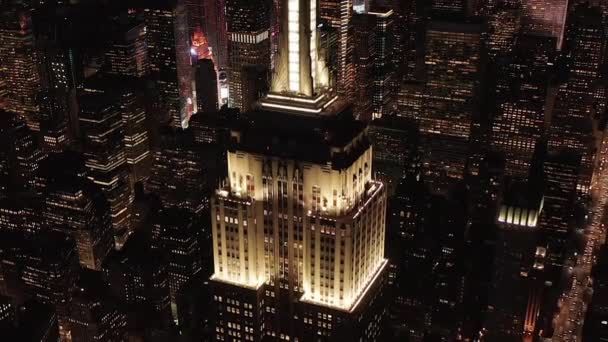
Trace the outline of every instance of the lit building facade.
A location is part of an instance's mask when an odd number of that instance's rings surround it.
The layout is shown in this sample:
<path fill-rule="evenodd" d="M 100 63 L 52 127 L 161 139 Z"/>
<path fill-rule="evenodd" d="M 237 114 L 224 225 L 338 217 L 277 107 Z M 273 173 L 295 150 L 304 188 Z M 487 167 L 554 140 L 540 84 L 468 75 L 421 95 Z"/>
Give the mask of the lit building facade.
<path fill-rule="evenodd" d="M 589 193 L 593 171 L 596 145 L 593 136 L 596 125 L 593 121 L 598 114 L 596 110 L 599 100 L 593 95 L 600 86 L 596 83 L 600 76 L 600 67 L 605 57 L 606 45 L 601 13 L 598 9 L 579 5 L 570 13 L 569 26 L 564 47 L 571 65 L 570 74 L 567 81 L 558 87 L 549 136 L 549 149 L 555 151 L 565 148 L 579 154 L 582 158 L 578 186 L 578 191 L 582 196 Z"/>
<path fill-rule="evenodd" d="M 53 229 L 61 231 L 71 236 L 75 242 L 81 267 L 100 271 L 102 261 L 114 246 L 112 225 L 109 207 L 99 188 L 81 180 L 72 184 L 65 182 L 54 184 L 47 189 L 45 199 L 43 215 L 45 222 Z"/>
<path fill-rule="evenodd" d="M 507 59 L 508 62 L 499 66 L 497 92 L 497 114 L 492 125 L 492 146 L 505 155 L 506 166 L 505 171 L 507 175 L 514 176 L 525 179 L 528 175 L 536 144 L 545 131 L 545 106 L 549 76 L 548 71 L 548 65 L 553 62 L 552 58 L 545 52 L 553 49 L 554 40 L 536 36 L 519 35 L 517 39 L 516 47 Z"/>
<path fill-rule="evenodd" d="M 248 71 L 255 67 L 261 68 L 266 75 L 264 82 L 268 82 L 270 66 L 270 1 L 266 0 L 255 1 L 247 0 L 226 0 L 226 12 L 228 44 L 228 71 L 229 93 L 229 103 L 231 107 L 239 108 L 243 111 L 250 111 L 260 95 L 255 88 L 251 89 L 247 81 Z"/>
<path fill-rule="evenodd" d="M 36 116 L 38 109 L 36 101 L 36 94 L 40 86 L 40 78 L 37 72 L 35 46 L 31 17 L 31 13 L 25 10 L 17 10 L 10 6 L 5 6 L 0 9 L 0 14 L 2 18 L 0 26 L 0 69 L 2 73 L 1 77 L 5 83 L 5 109 L 25 116 L 29 127 L 34 131 L 39 131 L 39 121 Z"/>
<path fill-rule="evenodd" d="M 185 131 L 179 130 L 162 132 L 159 145 L 153 152 L 153 162 L 146 188 L 158 195 L 164 207 L 179 207 L 197 213 L 209 207 L 209 191 L 210 186 L 207 180 L 209 165 L 204 162 L 204 154 L 194 141 L 193 133 L 194 129 Z"/>
<path fill-rule="evenodd" d="M 354 5 L 353 0 L 318 0 L 319 12 L 320 19 L 337 31 L 337 36 L 338 42 L 337 47 L 335 64 L 329 66 L 335 83 L 331 85 L 336 87 L 340 95 L 344 98 L 350 100 L 356 99 L 352 94 L 355 78 L 355 72 L 352 60 L 354 47 L 351 23 Z M 360 3 L 358 8 L 361 9 Z M 367 7 L 363 4 L 363 8 Z"/>
<path fill-rule="evenodd" d="M 532 33 L 551 36 L 557 39 L 556 43 L 557 50 L 561 49 L 564 36 L 566 19 L 568 8 L 568 0 L 548 1 L 550 0 L 524 0 L 522 3 L 522 12 L 521 27 L 523 32 L 528 33 Z"/>
<path fill-rule="evenodd" d="M 124 146 L 127 166 L 128 166 L 134 182 L 144 182 L 148 179 L 152 158 L 150 151 L 150 146 L 146 124 L 146 112 L 141 100 L 134 92 L 126 90 L 119 96 L 117 104 L 121 115 L 121 119 L 124 131 Z"/>
<path fill-rule="evenodd" d="M 285 0 L 280 3 L 280 25 L 278 44 L 278 51 L 274 61 L 274 72 L 268 96 L 261 101 L 261 108 L 268 110 L 276 110 L 304 114 L 319 114 L 327 111 L 330 106 L 337 101 L 337 97 L 329 89 L 329 72 L 326 62 L 326 57 L 319 51 L 317 27 L 319 23 L 317 15 L 317 0 L 306 1 L 300 0 Z"/>
<path fill-rule="evenodd" d="M 169 283 L 170 295 L 172 305 L 176 305 L 177 294 L 188 282 L 196 277 L 202 269 L 201 251 L 199 243 L 200 233 L 195 225 L 195 218 L 193 214 L 186 210 L 180 209 L 175 208 L 164 209 L 158 213 L 153 220 L 152 239 L 152 248 L 161 251 L 164 255 L 168 262 L 167 270 Z"/>
<path fill-rule="evenodd" d="M 251 129 L 231 132 L 237 143 L 228 153 L 228 176 L 225 187 L 218 190 L 212 201 L 212 227 L 214 262 L 214 295 L 221 314 L 216 321 L 216 339 L 223 341 L 242 333 L 245 340 L 259 341 L 261 337 L 306 341 L 316 337 L 377 340 L 383 313 L 375 310 L 381 305 L 387 265 L 384 257 L 386 192 L 383 184 L 372 180 L 372 151 L 362 124 L 336 118 L 322 118 L 262 112 Z M 296 128 L 274 135 L 268 133 L 291 126 Z M 274 142 L 288 137 L 291 142 Z M 327 134 L 319 134 L 319 128 Z M 290 310 L 288 303 L 294 303 Z"/>
<path fill-rule="evenodd" d="M 479 115 L 480 95 L 485 64 L 485 51 L 482 44 L 484 26 L 480 23 L 465 21 L 430 21 L 426 28 L 425 53 L 424 63 L 426 70 L 426 82 L 424 94 L 425 108 L 420 118 L 420 130 L 426 140 L 423 162 L 426 179 L 435 191 L 444 192 L 447 185 L 453 180 L 463 179 L 468 158 L 470 154 L 470 142 L 475 139 L 474 132 Z"/>
<path fill-rule="evenodd" d="M 148 74 L 150 69 L 146 39 L 146 26 L 142 23 L 123 27 L 118 33 L 120 35 L 112 44 L 106 53 L 106 58 L 108 65 L 108 73 L 117 75 L 138 77 L 142 77 Z"/>
<path fill-rule="evenodd" d="M 159 94 L 170 124 L 173 127 L 186 128 L 191 115 L 196 111 L 193 98 L 194 82 L 194 70 L 192 63 L 191 47 L 189 45 L 187 18 L 186 8 L 184 4 L 178 1 L 170 1 L 161 5 L 153 4 L 149 7 L 144 9 L 144 21 L 146 25 L 146 39 L 151 69 L 156 75 Z"/>
<path fill-rule="evenodd" d="M 101 187 L 110 205 L 112 222 L 115 232 L 115 239 L 118 247 L 122 246 L 128 237 L 131 227 L 131 207 L 133 199 L 131 191 L 125 153 L 123 124 L 120 110 L 116 105 L 113 98 L 105 94 L 90 93 L 80 97 L 80 115 L 79 120 L 84 142 L 84 153 L 86 160 L 86 167 L 90 170 L 88 178 Z"/>
<path fill-rule="evenodd" d="M 566 151 L 550 153 L 545 160 L 544 165 L 544 173 L 545 183 L 543 209 L 538 222 L 544 236 L 547 258 L 548 263 L 552 266 L 556 273 L 560 271 L 565 261 L 567 243 L 573 228 L 574 208 L 579 171 L 581 163 L 580 155 Z"/>
<path fill-rule="evenodd" d="M 361 120 L 377 119 L 392 112 L 394 101 L 394 96 L 392 87 L 395 74 L 392 55 L 393 51 L 393 28 L 394 10 L 383 9 L 376 12 L 370 12 L 354 15 L 352 20 L 353 32 L 355 46 L 354 51 L 355 71 L 357 83 L 353 86 L 358 90 L 371 87 L 371 94 L 363 94 L 359 90 L 354 101 L 356 105 L 359 101 L 367 102 L 371 97 L 371 111 L 367 113 L 360 112 L 358 116 Z M 359 107 L 366 108 L 365 104 Z"/>

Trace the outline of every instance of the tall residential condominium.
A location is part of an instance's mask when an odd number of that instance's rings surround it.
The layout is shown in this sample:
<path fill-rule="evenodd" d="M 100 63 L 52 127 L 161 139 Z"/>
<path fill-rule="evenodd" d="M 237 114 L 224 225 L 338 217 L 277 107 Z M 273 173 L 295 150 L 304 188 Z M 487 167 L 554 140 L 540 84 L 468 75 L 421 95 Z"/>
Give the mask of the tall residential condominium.
<path fill-rule="evenodd" d="M 260 89 L 255 89 L 268 83 L 268 79 L 270 67 L 270 18 L 271 4 L 270 0 L 226 0 L 226 14 L 228 37 L 228 71 L 229 93 L 229 103 L 231 107 L 239 108 L 243 111 L 250 111 L 260 96 Z M 264 75 L 262 80 L 255 86 L 257 82 L 248 82 L 255 70 Z"/>

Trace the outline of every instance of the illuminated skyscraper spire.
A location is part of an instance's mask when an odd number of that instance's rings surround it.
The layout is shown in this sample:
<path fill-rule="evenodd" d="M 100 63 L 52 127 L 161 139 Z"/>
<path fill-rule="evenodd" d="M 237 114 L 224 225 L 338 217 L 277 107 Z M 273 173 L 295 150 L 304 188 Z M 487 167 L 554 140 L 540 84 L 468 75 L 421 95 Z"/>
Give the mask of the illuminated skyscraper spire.
<path fill-rule="evenodd" d="M 329 95 L 329 75 L 324 56 L 319 50 L 317 30 L 317 0 L 281 0 L 279 20 L 281 25 L 278 42 L 279 49 L 275 62 L 270 94 L 260 103 L 264 109 L 276 109 L 301 113 L 318 114 L 324 112 L 338 98 Z"/>

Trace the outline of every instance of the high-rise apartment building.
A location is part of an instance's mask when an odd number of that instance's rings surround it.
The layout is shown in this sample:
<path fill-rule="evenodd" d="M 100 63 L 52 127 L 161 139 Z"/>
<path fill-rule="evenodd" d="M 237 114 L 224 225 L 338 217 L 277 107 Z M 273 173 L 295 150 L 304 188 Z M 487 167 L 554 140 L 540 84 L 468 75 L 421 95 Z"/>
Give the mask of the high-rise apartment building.
<path fill-rule="evenodd" d="M 116 243 L 118 247 L 122 246 L 130 234 L 131 206 L 133 199 L 131 195 L 124 142 L 124 129 L 120 109 L 116 104 L 115 99 L 107 94 L 89 93 L 79 97 L 80 107 L 79 121 L 84 143 L 83 149 L 86 160 L 86 167 L 90 170 L 88 178 L 101 187 L 110 205 L 112 222 L 114 229 Z"/>
<path fill-rule="evenodd" d="M 261 81 L 267 83 L 270 69 L 270 28 L 271 0 L 265 0 L 253 1 L 249 0 L 226 0 L 226 13 L 228 44 L 228 71 L 229 93 L 229 103 L 231 107 L 239 108 L 243 111 L 250 111 L 260 96 L 258 89 L 251 87 L 252 83 L 248 82 L 248 75 L 254 68 L 258 68 L 267 75 Z"/>

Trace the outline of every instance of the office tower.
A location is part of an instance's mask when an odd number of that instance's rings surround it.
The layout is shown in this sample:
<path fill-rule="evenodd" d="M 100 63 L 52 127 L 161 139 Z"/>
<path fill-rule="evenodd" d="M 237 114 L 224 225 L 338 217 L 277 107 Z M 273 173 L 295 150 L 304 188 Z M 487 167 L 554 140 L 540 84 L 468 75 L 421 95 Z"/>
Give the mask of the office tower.
<path fill-rule="evenodd" d="M 144 10 L 144 21 L 146 25 L 146 38 L 151 69 L 155 74 L 161 102 L 166 113 L 171 126 L 184 128 L 188 127 L 188 121 L 193 112 L 193 77 L 192 58 L 189 44 L 186 9 L 180 1 L 172 0 L 162 0 L 148 5 Z"/>
<path fill-rule="evenodd" d="M 228 150 L 228 178 L 213 198 L 211 207 L 214 265 L 214 274 L 211 278 L 216 308 L 216 339 L 225 339 L 240 333 L 248 340 L 259 341 L 265 337 L 304 341 L 316 338 L 355 340 L 362 338 L 372 341 L 378 339 L 383 318 L 382 308 L 387 265 L 384 255 L 386 194 L 384 184 L 372 180 L 372 155 L 363 124 L 343 116 L 317 117 L 270 112 L 253 113 L 249 127 L 233 130 L 231 135 L 237 138 L 233 149 Z"/>
<path fill-rule="evenodd" d="M 41 230 L 41 203 L 31 196 L 23 195 L 12 195 L 12 196 L 0 199 L 0 231 L 9 231 L 18 232 L 25 235 L 33 235 L 39 233 Z"/>
<path fill-rule="evenodd" d="M 113 232 L 109 206 L 100 188 L 91 184 L 87 179 L 56 179 L 45 189 L 45 193 L 43 217 L 48 228 L 64 232 L 72 237 L 76 243 L 80 263 L 82 267 L 100 271 L 102 262 L 113 246 Z"/>
<path fill-rule="evenodd" d="M 554 153 L 549 153 L 546 158 L 544 164 L 544 172 L 545 182 L 543 208 L 539 220 L 539 226 L 543 233 L 547 248 L 547 261 L 558 272 L 565 260 L 564 260 L 566 249 L 572 229 L 572 225 L 574 216 L 574 205 L 576 194 L 578 177 L 581 160 L 579 155 L 566 151 Z"/>
<path fill-rule="evenodd" d="M 545 123 L 545 105 L 549 78 L 548 67 L 552 60 L 547 54 L 553 47 L 554 40 L 538 36 L 519 35 L 514 50 L 502 65 L 499 65 L 497 80 L 497 113 L 492 126 L 492 146 L 505 155 L 507 175 L 526 178 L 528 175 L 536 144 L 544 133 Z"/>
<path fill-rule="evenodd" d="M 46 158 L 46 154 L 39 146 L 33 133 L 27 126 L 25 121 L 18 117 L 17 114 L 0 111 L 0 125 L 2 125 L 2 130 L 0 130 L 0 142 L 2 143 L 5 154 L 5 160 L 7 169 L 6 174 L 14 185 L 26 188 L 35 189 L 35 177 L 41 162 Z"/>
<path fill-rule="evenodd" d="M 584 6 L 577 6 L 569 16 L 569 28 L 564 48 L 571 66 L 569 76 L 566 82 L 559 87 L 556 97 L 550 131 L 549 146 L 550 150 L 557 150 L 567 148 L 581 155 L 582 161 L 579 183 L 577 187 L 580 194 L 587 194 L 590 187 L 594 161 L 594 143 L 593 136 L 595 123 L 591 120 L 597 119 L 595 92 L 600 71 L 600 67 L 605 55 L 605 46 L 604 29 L 601 19 L 601 14 L 598 10 Z"/>
<path fill-rule="evenodd" d="M 178 130 L 161 132 L 160 143 L 153 153 L 154 162 L 152 166 L 147 188 L 158 195 L 164 208 L 177 207 L 186 209 L 194 213 L 200 213 L 204 208 L 208 208 L 209 204 L 208 196 L 211 179 L 208 179 L 209 169 L 214 166 L 210 163 L 204 163 L 204 153 L 195 142 L 191 130 L 186 131 Z"/>
<path fill-rule="evenodd" d="M 95 272 L 82 272 L 79 279 L 71 290 L 69 296 L 70 300 L 62 303 L 62 308 L 59 314 L 65 325 L 62 330 L 64 337 L 63 341 L 100 341 L 117 342 L 127 340 L 127 317 L 119 308 L 117 300 L 112 297 L 106 284 L 104 284 L 99 273 Z"/>
<path fill-rule="evenodd" d="M 39 131 L 39 122 L 36 116 L 38 109 L 36 101 L 36 94 L 40 85 L 40 80 L 36 66 L 36 58 L 34 36 L 32 30 L 31 13 L 23 9 L 18 9 L 14 6 L 8 5 L 0 5 L 0 14 L 2 18 L 0 26 L 0 61 L 2 65 L 0 69 L 3 73 L 0 77 L 5 80 L 6 95 L 3 101 L 6 110 L 25 116 L 29 127 L 35 131 Z"/>
<path fill-rule="evenodd" d="M 411 119 L 420 122 L 423 112 L 423 104 L 425 84 L 423 81 L 415 80 L 406 80 L 401 85 L 397 96 L 397 102 L 396 115 L 402 117 Z"/>
<path fill-rule="evenodd" d="M 150 243 L 147 238 L 136 232 L 120 251 L 116 250 L 112 251 L 105 260 L 102 268 L 104 279 L 108 283 L 113 294 L 120 299 L 127 309 L 129 316 L 145 318 L 147 327 L 167 328 L 171 323 L 171 313 L 167 264 L 162 255 L 158 252 L 150 249 Z"/>
<path fill-rule="evenodd" d="M 66 294 L 76 279 L 78 267 L 78 257 L 74 242 L 69 236 L 59 232 L 53 231 L 26 237 L 19 233 L 2 232 L 0 255 L 2 266 L 2 284 L 3 294 L 10 296 L 18 300 L 30 298 L 44 304 L 57 305 L 65 298 Z"/>
<path fill-rule="evenodd" d="M 198 274 L 202 269 L 201 249 L 199 244 L 199 240 L 201 232 L 196 223 L 194 215 L 190 212 L 186 210 L 173 207 L 173 208 L 164 209 L 153 216 L 152 248 L 158 250 L 165 256 L 168 265 L 167 269 L 171 302 L 174 307 L 176 304 L 177 293 L 190 281 L 196 278 Z"/>
<path fill-rule="evenodd" d="M 566 18 L 568 9 L 568 0 L 549 1 L 545 0 L 523 0 L 521 9 L 522 13 L 521 24 L 521 30 L 525 33 L 530 33 L 554 37 L 557 39 L 556 44 L 556 49 L 561 50 L 565 29 Z"/>
<path fill-rule="evenodd" d="M 42 138 L 41 139 L 41 146 L 44 151 L 48 153 L 59 153 L 64 151 L 74 142 L 77 123 L 77 119 L 75 120 L 75 116 L 70 116 L 72 109 L 67 103 L 69 99 L 74 99 L 71 95 L 64 95 L 59 91 L 52 95 L 47 92 L 42 92 L 39 94 L 41 123 L 40 125 Z"/>
<path fill-rule="evenodd" d="M 212 59 L 198 59 L 196 66 L 195 78 L 196 88 L 196 104 L 198 112 L 207 113 L 218 111 L 218 91 L 217 74 Z"/>
<path fill-rule="evenodd" d="M 132 199 L 129 183 L 124 142 L 124 131 L 120 109 L 116 104 L 115 99 L 106 94 L 90 93 L 79 97 L 80 109 L 79 121 L 84 143 L 83 150 L 86 161 L 86 165 L 89 170 L 88 178 L 100 187 L 108 200 L 110 207 L 116 245 L 120 248 L 127 238 L 130 231 L 131 207 Z"/>
<path fill-rule="evenodd" d="M 0 111 L 0 124 L 2 127 L 0 130 L 0 141 L 1 145 L 0 154 L 2 157 L 2 172 L 6 186 L 13 189 L 22 188 L 26 188 L 35 189 L 35 176 L 40 164 L 47 155 L 40 149 L 33 133 L 28 128 L 24 120 L 14 113 Z"/>
<path fill-rule="evenodd" d="M 274 71 L 269 95 L 261 101 L 261 108 L 268 110 L 280 110 L 286 112 L 305 114 L 317 114 L 331 110 L 330 106 L 336 102 L 338 98 L 329 89 L 329 72 L 325 57 L 320 53 L 316 28 L 319 23 L 317 16 L 316 1 L 309 2 L 290 0 L 281 2 L 279 19 L 281 26 L 279 32 L 277 56 L 274 61 Z"/>
<path fill-rule="evenodd" d="M 328 65 L 330 72 L 332 72 L 336 83 L 330 83 L 332 87 L 336 87 L 340 95 L 344 98 L 350 100 L 354 99 L 351 94 L 354 84 L 354 67 L 352 63 L 353 44 L 351 26 L 350 28 L 353 12 L 353 0 L 318 0 L 318 11 L 320 20 L 336 30 L 338 36 L 337 57 L 336 64 Z"/>
<path fill-rule="evenodd" d="M 401 181 L 409 175 L 420 176 L 420 157 L 419 152 L 420 144 L 418 127 L 418 123 L 414 120 L 406 118 L 388 116 L 374 121 L 369 125 L 369 138 L 374 150 L 373 158 L 374 172 L 377 178 L 381 179 L 387 186 L 390 190 L 397 186 Z"/>
<path fill-rule="evenodd" d="M 440 192 L 444 191 L 450 179 L 456 180 L 464 178 L 464 171 L 469 153 L 469 143 L 480 138 L 475 131 L 480 127 L 479 109 L 485 64 L 485 53 L 481 41 L 484 30 L 483 24 L 466 21 L 432 21 L 427 24 L 426 31 L 424 64 L 426 69 L 425 110 L 421 116 L 420 129 L 427 141 L 423 144 L 427 150 L 423 161 L 427 180 L 433 188 Z"/>
<path fill-rule="evenodd" d="M 428 272 L 432 263 L 433 240 L 428 237 L 428 232 L 425 228 L 426 212 L 429 198 L 422 181 L 416 179 L 415 175 L 409 175 L 396 186 L 394 194 L 389 200 L 388 219 L 388 233 L 387 248 L 391 268 L 389 272 L 389 282 L 395 295 L 392 302 L 388 306 L 389 313 L 388 318 L 391 329 L 397 337 L 403 339 L 408 338 L 412 341 L 421 341 L 424 336 L 426 320 L 429 316 L 426 292 L 431 272 Z M 413 278 L 408 275 L 414 273 L 421 276 Z"/>
<path fill-rule="evenodd" d="M 353 47 L 355 77 L 354 88 L 355 93 L 353 105 L 353 112 L 356 118 L 363 121 L 371 121 L 373 117 L 374 108 L 373 104 L 374 100 L 374 81 L 375 74 L 374 61 L 376 58 L 375 33 L 370 23 L 371 19 L 369 15 L 365 14 L 354 14 L 352 22 L 354 49 Z"/>
<path fill-rule="evenodd" d="M 515 182 L 508 184 L 497 216 L 498 232 L 492 279 L 492 287 L 490 292 L 486 325 L 488 336 L 494 340 L 523 339 L 527 308 L 531 295 L 538 284 L 536 273 L 542 270 L 540 264 L 535 264 L 535 253 L 542 253 L 542 249 L 536 249 L 539 231 L 538 219 L 543 209 L 543 198 L 538 186 L 534 186 L 534 182 Z"/>
<path fill-rule="evenodd" d="M 503 56 L 513 48 L 515 35 L 519 31 L 521 23 L 521 17 L 520 4 L 514 1 L 496 1 L 496 5 L 490 7 L 486 14 L 488 19 L 489 32 L 488 43 L 488 54 L 493 58 Z"/>
<path fill-rule="evenodd" d="M 8 303 L 9 312 L 2 312 L 3 315 L 8 313 L 9 315 L 4 321 L 0 320 L 1 328 L 3 332 L 3 337 L 13 340 L 21 340 L 47 342 L 58 341 L 58 329 L 56 312 L 53 306 L 42 304 L 32 300 L 28 300 L 23 303 L 17 303 L 9 298 Z"/>
<path fill-rule="evenodd" d="M 392 55 L 393 51 L 393 27 L 394 11 L 386 9 L 377 9 L 376 12 L 370 12 L 363 14 L 355 14 L 352 19 L 354 50 L 354 58 L 357 95 L 354 102 L 355 106 L 359 110 L 358 117 L 362 120 L 368 120 L 380 118 L 384 115 L 392 113 L 392 107 L 394 103 L 394 96 L 392 87 L 395 74 Z M 371 111 L 363 113 L 362 109 L 368 107 L 367 102 L 371 100 Z M 362 100 L 363 104 L 357 105 Z"/>
<path fill-rule="evenodd" d="M 244 0 L 226 0 L 226 13 L 228 44 L 228 71 L 229 93 L 229 103 L 231 107 L 239 108 L 243 111 L 250 111 L 260 95 L 255 88 L 250 87 L 247 78 L 248 69 L 258 67 L 264 73 L 268 74 L 270 67 L 270 20 L 271 2 L 267 0 L 252 1 Z M 267 82 L 268 76 L 261 80 Z"/>
<path fill-rule="evenodd" d="M 110 47 L 105 54 L 106 60 L 108 64 L 108 68 L 107 73 L 117 75 L 125 76 L 142 77 L 148 74 L 150 66 L 149 64 L 148 51 L 146 43 L 146 27 L 144 23 L 132 23 L 121 26 L 116 33 L 116 37 L 113 41 Z"/>
<path fill-rule="evenodd" d="M 119 96 L 117 103 L 120 112 L 122 124 L 124 131 L 124 147 L 126 158 L 126 163 L 132 176 L 133 182 L 145 182 L 149 175 L 149 171 L 152 161 L 146 123 L 146 112 L 141 99 L 132 91 L 125 89 Z"/>

